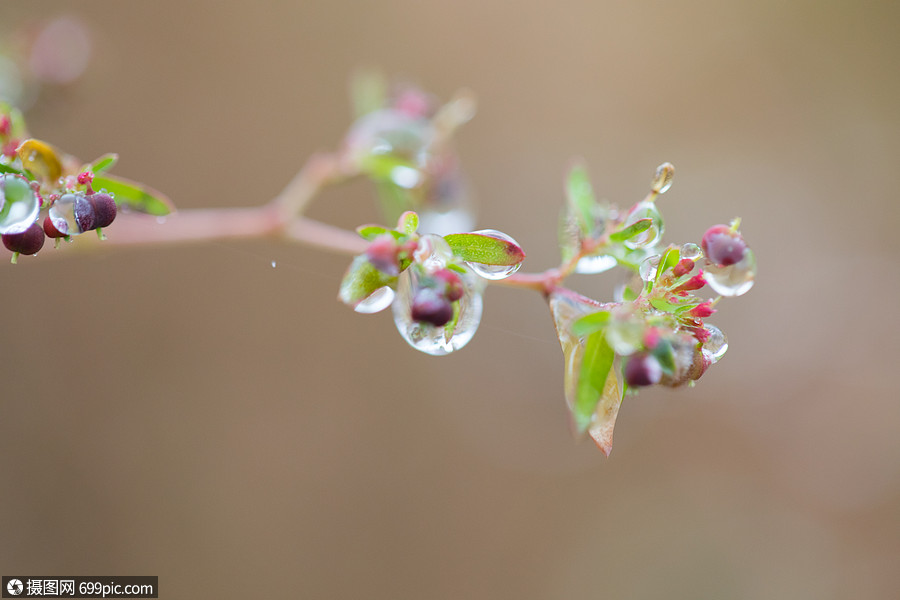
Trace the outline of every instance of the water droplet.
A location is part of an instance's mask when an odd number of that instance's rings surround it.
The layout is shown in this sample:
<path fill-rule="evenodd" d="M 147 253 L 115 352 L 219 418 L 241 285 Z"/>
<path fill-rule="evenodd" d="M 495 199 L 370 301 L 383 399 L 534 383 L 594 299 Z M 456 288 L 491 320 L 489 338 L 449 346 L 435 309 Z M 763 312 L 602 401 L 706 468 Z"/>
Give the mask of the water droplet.
<path fill-rule="evenodd" d="M 4 174 L 0 179 L 0 234 L 24 233 L 37 218 L 40 208 L 40 201 L 28 181 L 21 177 L 13 174 Z"/>
<path fill-rule="evenodd" d="M 433 127 L 429 121 L 392 109 L 383 109 L 369 113 L 358 120 L 346 137 L 347 156 L 361 164 L 368 164 L 371 158 L 385 155 L 406 161 L 413 166 L 422 167 L 426 165 L 430 156 L 430 150 L 435 134 Z M 410 181 L 406 175 L 400 174 L 400 182 L 394 182 L 402 186 Z M 393 179 L 396 166 L 390 174 Z"/>
<path fill-rule="evenodd" d="M 575 272 L 582 274 L 595 274 L 607 271 L 613 268 L 617 265 L 617 261 L 613 256 L 607 255 L 595 255 L 593 256 L 586 256 L 580 259 L 576 265 Z"/>
<path fill-rule="evenodd" d="M 391 170 L 390 175 L 391 180 L 397 185 L 406 189 L 411 189 L 417 186 L 422 181 L 422 176 L 418 169 L 406 166 L 396 166 Z"/>
<path fill-rule="evenodd" d="M 651 227 L 643 232 L 629 239 L 624 242 L 625 246 L 633 249 L 647 246 L 651 246 L 657 242 L 663 234 L 664 226 L 661 216 L 655 204 L 649 201 L 643 201 L 636 204 L 626 219 L 623 227 L 627 227 L 642 219 L 650 218 L 652 222 Z"/>
<path fill-rule="evenodd" d="M 657 167 L 651 186 L 652 191 L 661 194 L 665 193 L 672 185 L 675 170 L 673 164 L 666 162 Z"/>
<path fill-rule="evenodd" d="M 421 236 L 416 250 L 414 254 L 414 259 L 429 271 L 434 271 L 445 267 L 447 262 L 452 259 L 452 251 L 444 238 L 438 235 L 432 234 L 426 234 Z"/>
<path fill-rule="evenodd" d="M 166 217 L 164 216 L 159 216 L 156 218 L 156 222 L 161 225 L 166 223 Z"/>
<path fill-rule="evenodd" d="M 507 278 L 518 270 L 521 266 L 521 262 L 514 265 L 490 265 L 474 262 L 465 263 L 477 274 L 482 277 L 489 280 L 499 280 Z M 518 243 L 510 236 L 497 230 L 489 229 L 485 229 L 472 232 L 478 234 L 509 242 L 518 246 Z"/>
<path fill-rule="evenodd" d="M 276 268 L 277 264 L 278 263 L 274 260 L 272 261 L 271 262 L 271 266 L 272 268 Z"/>
<path fill-rule="evenodd" d="M 743 295 L 753 286 L 757 268 L 754 254 L 751 249 L 747 249 L 743 258 L 740 262 L 727 266 L 716 265 L 708 261 L 704 269 L 705 278 L 709 286 L 718 294 L 730 297 Z"/>
<path fill-rule="evenodd" d="M 459 316 L 453 331 L 449 335 L 445 327 L 438 327 L 425 323 L 420 323 L 412 320 L 411 313 L 414 293 L 418 286 L 418 276 L 415 268 L 408 268 L 400 275 L 396 299 L 392 305 L 395 324 L 402 337 L 414 348 L 428 354 L 438 356 L 448 354 L 465 346 L 472 338 L 480 322 L 483 307 L 481 294 L 484 284 L 482 280 L 472 274 L 461 276 L 465 290 L 463 296 L 459 301 Z"/>
<path fill-rule="evenodd" d="M 357 313 L 370 314 L 379 312 L 390 306 L 395 297 L 395 293 L 393 289 L 387 286 L 385 286 L 377 289 L 355 306 L 354 309 Z"/>
<path fill-rule="evenodd" d="M 702 252 L 701 248 L 696 244 L 692 243 L 688 243 L 683 245 L 680 251 L 680 258 L 685 259 L 693 260 L 695 261 L 702 257 Z"/>
<path fill-rule="evenodd" d="M 642 280 L 646 282 L 652 281 L 655 279 L 660 260 L 661 259 L 660 255 L 652 255 L 641 262 L 639 266 L 639 274 Z"/>
<path fill-rule="evenodd" d="M 48 215 L 53 225 L 59 232 L 70 236 L 79 234 L 82 232 L 75 214 L 76 210 L 76 205 L 87 201 L 82 197 L 80 197 L 75 194 L 64 194 L 55 201 L 48 210 Z"/>
<path fill-rule="evenodd" d="M 703 326 L 709 331 L 710 335 L 709 339 L 703 345 L 702 349 L 710 359 L 711 364 L 715 364 L 726 352 L 728 348 L 728 344 L 726 336 L 716 325 L 706 324 Z"/>

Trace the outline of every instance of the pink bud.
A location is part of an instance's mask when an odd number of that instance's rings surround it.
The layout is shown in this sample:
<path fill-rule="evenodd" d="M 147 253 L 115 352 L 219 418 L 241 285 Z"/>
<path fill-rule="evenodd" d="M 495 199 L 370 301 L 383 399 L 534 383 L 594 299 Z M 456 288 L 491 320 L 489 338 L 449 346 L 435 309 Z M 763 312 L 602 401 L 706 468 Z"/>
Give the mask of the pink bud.
<path fill-rule="evenodd" d="M 396 276 L 399 272 L 399 266 L 397 257 L 398 249 L 396 242 L 392 235 L 386 234 L 378 237 L 370 243 L 366 251 L 367 258 L 372 265 L 377 269 L 388 275 Z"/>
<path fill-rule="evenodd" d="M 647 349 L 652 350 L 656 348 L 660 341 L 661 337 L 658 329 L 654 327 L 650 327 L 645 330 L 644 335 L 644 345 Z"/>
<path fill-rule="evenodd" d="M 690 259 L 683 259 L 673 268 L 673 272 L 676 277 L 680 277 L 692 271 L 695 265 L 694 261 Z"/>
<path fill-rule="evenodd" d="M 8 115 L 0 115 L 0 135 L 7 136 L 9 135 L 11 128 L 11 121 Z"/>
<path fill-rule="evenodd" d="M 459 300 L 464 294 L 464 289 L 462 281 L 457 273 L 445 268 L 434 273 L 434 278 L 446 284 L 446 289 L 444 294 L 451 302 Z"/>
<path fill-rule="evenodd" d="M 708 317 L 718 311 L 712 308 L 712 303 L 709 301 L 700 304 L 695 307 L 687 313 L 692 316 L 700 319 Z"/>
<path fill-rule="evenodd" d="M 690 279 L 673 290 L 675 292 L 691 291 L 700 289 L 706 285 L 706 282 L 702 270 Z"/>

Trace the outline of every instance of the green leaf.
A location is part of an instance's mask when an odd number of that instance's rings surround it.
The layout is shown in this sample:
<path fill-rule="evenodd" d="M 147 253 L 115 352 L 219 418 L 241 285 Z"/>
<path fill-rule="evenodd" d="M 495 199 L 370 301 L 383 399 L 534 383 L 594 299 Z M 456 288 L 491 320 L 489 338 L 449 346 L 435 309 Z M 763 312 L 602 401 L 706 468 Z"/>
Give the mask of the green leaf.
<path fill-rule="evenodd" d="M 115 202 L 120 206 L 127 207 L 136 211 L 158 216 L 168 215 L 174 208 L 170 200 L 163 194 L 147 186 L 122 178 L 110 175 L 94 176 L 93 185 L 94 190 L 105 190 L 114 195 Z"/>
<path fill-rule="evenodd" d="M 507 266 L 519 264 L 524 260 L 525 254 L 521 247 L 512 242 L 477 233 L 463 233 L 459 234 L 451 234 L 444 237 L 455 255 L 463 260 L 488 265 L 494 265 Z"/>
<path fill-rule="evenodd" d="M 118 160 L 118 155 L 113 153 L 106 154 L 97 159 L 92 163 L 86 166 L 85 170 L 91 171 L 96 175 L 113 167 Z"/>
<path fill-rule="evenodd" d="M 575 336 L 582 337 L 591 334 L 602 329 L 608 324 L 610 317 L 610 311 L 601 311 L 592 313 L 578 319 L 572 325 L 572 331 Z"/>
<path fill-rule="evenodd" d="M 680 249 L 676 248 L 671 248 L 666 250 L 659 262 L 655 279 L 657 282 L 665 271 L 675 266 L 680 261 Z"/>
<path fill-rule="evenodd" d="M 632 302 L 638 298 L 638 293 L 630 287 L 626 286 L 623 290 L 623 300 L 628 302 Z"/>
<path fill-rule="evenodd" d="M 397 230 L 402 233 L 409 235 L 416 233 L 419 223 L 419 217 L 414 211 L 406 211 L 399 217 Z"/>
<path fill-rule="evenodd" d="M 388 229 L 384 227 L 376 225 L 365 225 L 357 227 L 356 232 L 363 238 L 369 241 L 371 241 L 380 236 L 386 234 L 391 234 L 395 239 L 399 239 L 402 235 L 397 231 Z"/>
<path fill-rule="evenodd" d="M 23 171 L 2 163 L 0 163 L 0 173 L 11 173 L 21 175 L 28 177 Z M 34 178 L 29 178 L 32 179 Z"/>
<path fill-rule="evenodd" d="M 591 183 L 584 164 L 576 163 L 569 172 L 566 188 L 568 202 L 571 212 L 584 236 L 589 237 L 593 231 L 594 219 L 593 214 L 596 203 Z"/>
<path fill-rule="evenodd" d="M 573 408 L 575 424 L 579 432 L 587 431 L 598 405 L 604 394 L 615 356 L 614 352 L 608 343 L 604 332 L 600 331 L 588 335 L 586 342 L 578 379 L 576 400 Z"/>
<path fill-rule="evenodd" d="M 453 336 L 457 327 L 461 313 L 461 308 L 459 300 L 452 302 L 453 314 L 452 318 L 444 325 L 444 338 L 446 343 L 449 343 Z"/>
<path fill-rule="evenodd" d="M 653 224 L 652 219 L 646 218 L 637 221 L 631 225 L 617 232 L 610 235 L 610 241 L 617 242 L 622 242 L 631 238 L 649 229 Z"/>
<path fill-rule="evenodd" d="M 368 260 L 366 255 L 362 254 L 355 257 L 344 276 L 339 289 L 339 299 L 349 306 L 354 307 L 376 290 L 387 285 L 393 285 L 398 278 L 386 274 L 374 267 Z"/>

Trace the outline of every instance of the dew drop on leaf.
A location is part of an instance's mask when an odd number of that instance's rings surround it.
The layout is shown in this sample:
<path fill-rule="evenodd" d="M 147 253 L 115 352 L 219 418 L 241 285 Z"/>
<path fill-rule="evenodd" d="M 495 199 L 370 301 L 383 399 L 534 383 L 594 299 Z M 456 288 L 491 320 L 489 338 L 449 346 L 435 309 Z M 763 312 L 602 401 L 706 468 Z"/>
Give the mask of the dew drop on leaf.
<path fill-rule="evenodd" d="M 14 174 L 4 174 L 0 179 L 0 234 L 12 234 L 25 232 L 37 218 L 40 208 L 40 201 L 26 180 Z"/>
<path fill-rule="evenodd" d="M 385 286 L 377 289 L 368 296 L 354 306 L 354 310 L 359 313 L 370 314 L 379 312 L 391 305 L 395 297 L 395 293 L 393 289 L 388 286 Z"/>
<path fill-rule="evenodd" d="M 499 280 L 507 278 L 518 270 L 522 264 L 521 262 L 514 265 L 491 265 L 474 262 L 465 263 L 478 275 L 489 280 Z M 485 229 L 472 232 L 478 234 L 509 242 L 518 246 L 519 244 L 510 236 L 500 231 L 491 229 Z"/>
<path fill-rule="evenodd" d="M 662 218 L 654 202 L 646 201 L 642 201 L 635 205 L 629 214 L 623 226 L 623 229 L 628 227 L 640 220 L 649 218 L 652 222 L 651 226 L 646 230 L 625 241 L 624 245 L 632 249 L 655 245 L 662 235 L 664 230 L 664 226 Z"/>

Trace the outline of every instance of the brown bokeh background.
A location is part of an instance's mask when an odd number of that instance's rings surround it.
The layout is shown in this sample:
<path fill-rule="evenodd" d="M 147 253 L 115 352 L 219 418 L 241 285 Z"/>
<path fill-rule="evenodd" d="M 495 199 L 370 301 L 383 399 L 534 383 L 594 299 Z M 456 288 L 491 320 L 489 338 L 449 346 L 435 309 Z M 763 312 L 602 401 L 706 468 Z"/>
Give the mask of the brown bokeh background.
<path fill-rule="evenodd" d="M 163 189 L 183 208 L 258 205 L 275 195 L 313 151 L 334 148 L 349 124 L 346 79 L 358 65 L 378 65 L 446 97 L 463 85 L 478 93 L 480 114 L 462 130 L 457 144 L 479 207 L 479 225 L 505 230 L 525 246 L 529 271 L 552 267 L 564 169 L 573 155 L 585 156 L 598 191 L 623 205 L 641 198 L 655 166 L 666 159 L 678 167 L 675 185 L 661 201 L 669 241 L 697 241 L 707 226 L 739 216 L 761 267 L 755 289 L 740 299 L 723 301 L 714 321 L 730 336 L 729 354 L 691 390 L 652 389 L 625 401 L 611 458 L 571 439 L 562 393 L 562 358 L 545 305 L 536 294 L 490 288 L 482 328 L 467 348 L 442 360 L 416 353 L 395 333 L 390 315 L 358 316 L 334 300 L 347 258 L 271 241 L 116 250 L 1 267 L 3 296 L 0 359 L 0 571 L 4 574 L 158 575 L 164 598 L 765 598 L 769 599 L 894 598 L 900 589 L 900 399 L 898 391 L 898 212 L 900 5 L 890 2 L 411 2 L 156 2 L 4 2 L 0 12 L 1 31 L 65 11 L 80 16 L 93 32 L 96 55 L 83 80 L 65 91 L 45 92 L 29 114 L 32 133 L 87 159 L 112 150 L 122 155 L 117 172 Z M 315 217 L 347 227 L 378 219 L 368 185 L 356 184 L 327 192 L 309 212 Z M 611 277 L 595 276 L 574 282 L 585 294 L 608 295 Z"/>

